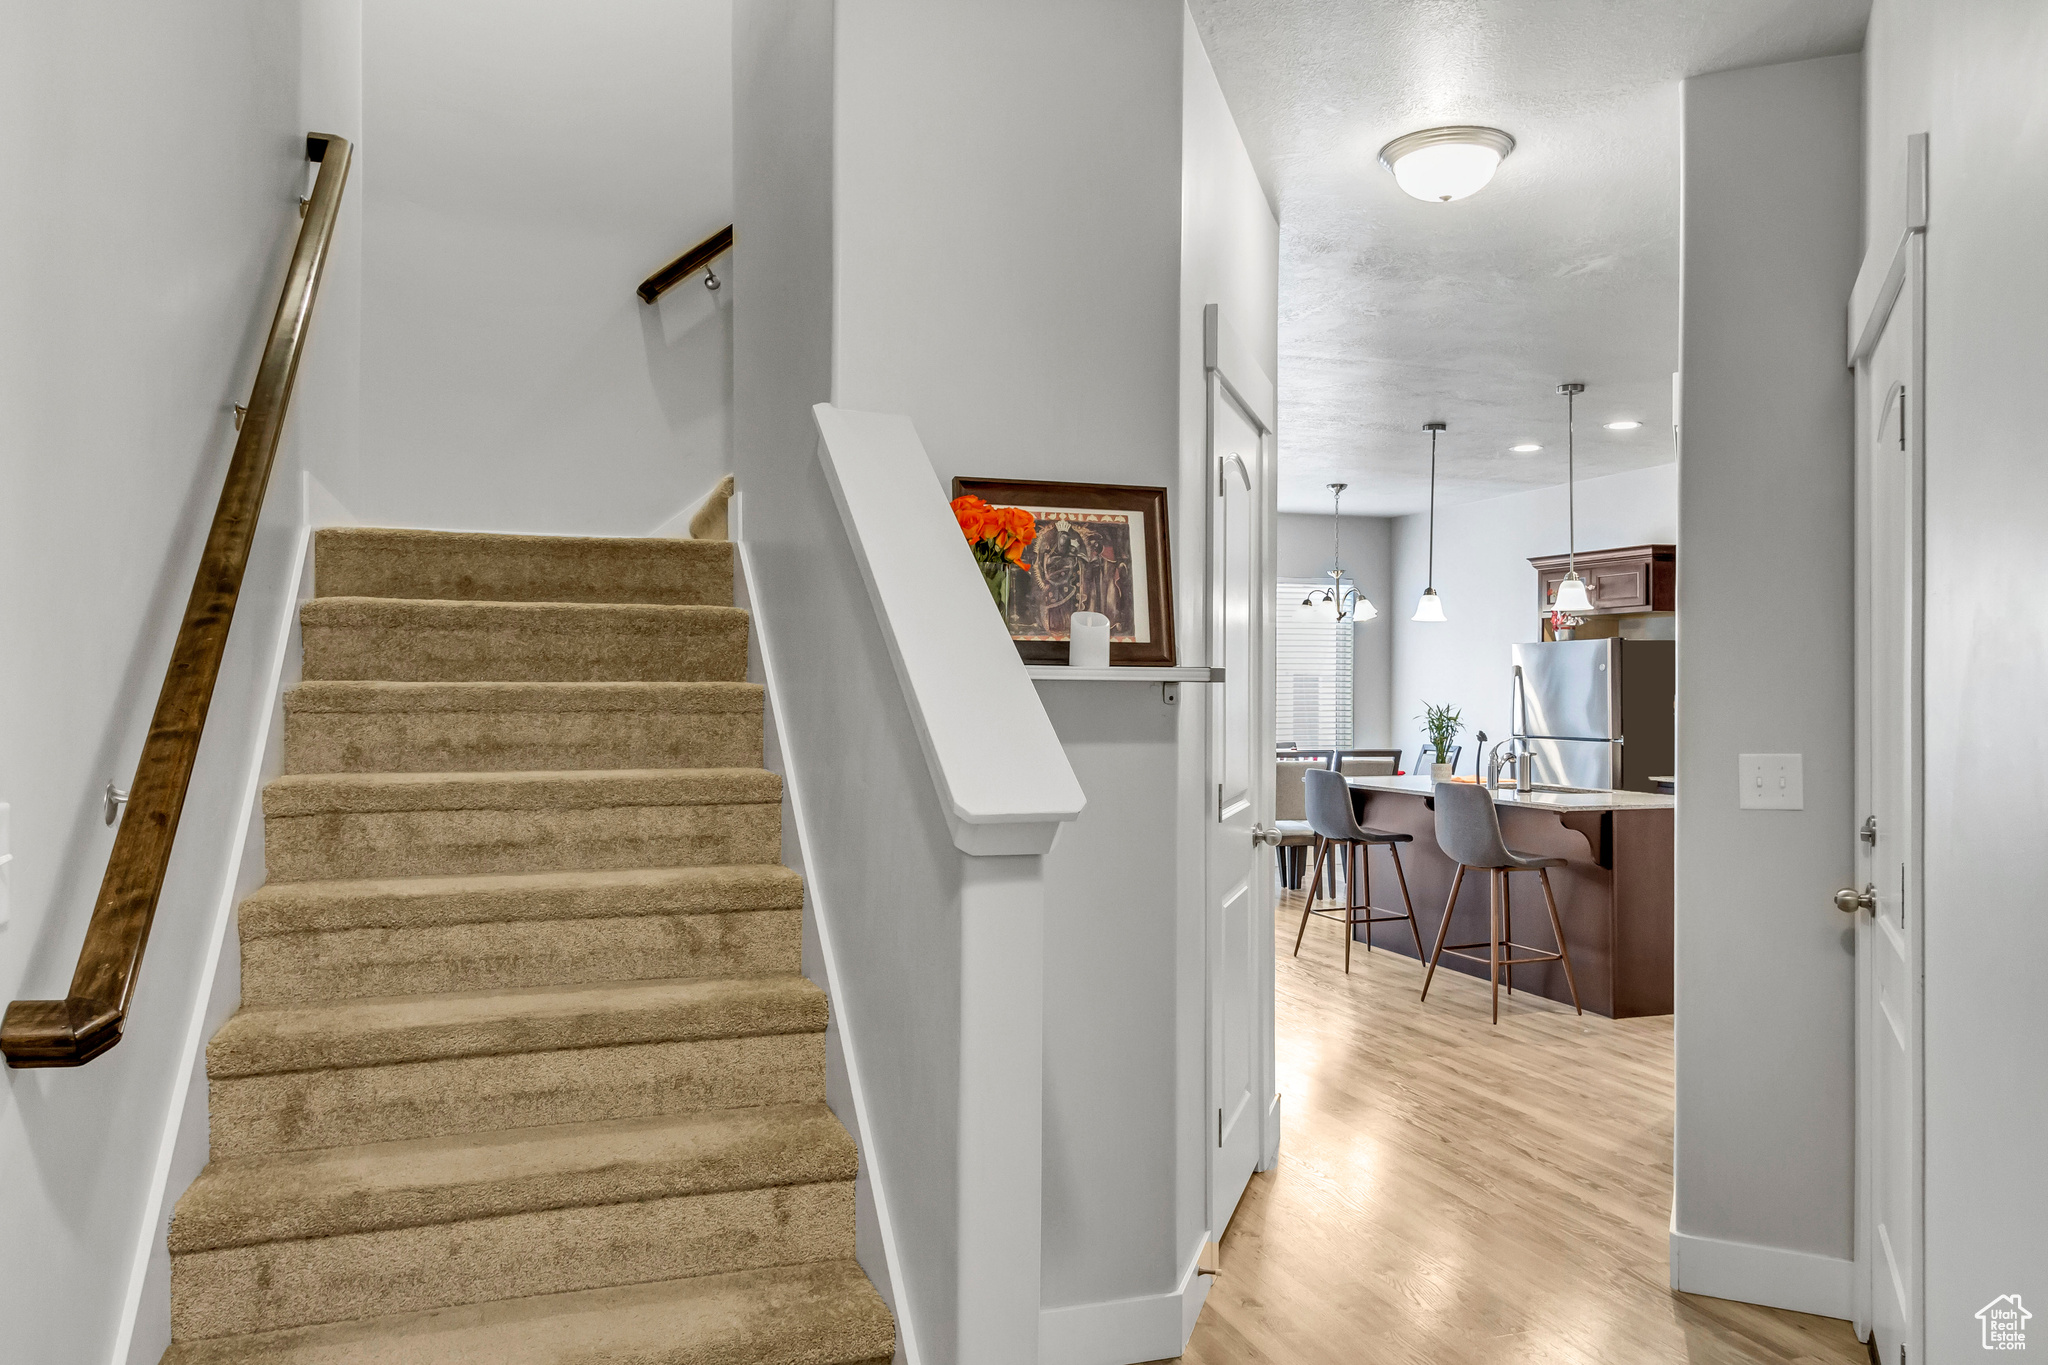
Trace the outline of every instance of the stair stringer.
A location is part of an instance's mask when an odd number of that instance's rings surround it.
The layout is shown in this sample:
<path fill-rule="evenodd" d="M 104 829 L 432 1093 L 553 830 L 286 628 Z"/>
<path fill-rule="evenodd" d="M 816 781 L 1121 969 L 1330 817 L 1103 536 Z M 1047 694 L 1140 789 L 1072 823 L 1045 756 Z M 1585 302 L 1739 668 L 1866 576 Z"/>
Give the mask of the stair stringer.
<path fill-rule="evenodd" d="M 829 909 L 806 865 L 807 825 L 795 755 L 785 748 L 771 624 L 751 601 L 752 564 L 741 517 L 743 494 L 734 494 L 730 515 L 731 539 L 734 545 L 734 605 L 751 613 L 747 681 L 764 685 L 764 768 L 783 777 L 783 864 L 804 878 L 803 973 L 824 991 L 831 1002 L 826 1041 L 827 1103 L 853 1137 L 860 1156 L 856 1181 L 856 1260 L 891 1311 L 897 1325 L 896 1365 L 924 1365 L 903 1279 L 899 1247 L 877 1165 L 870 1158 L 870 1122 L 849 1020 L 839 991 L 837 959 L 832 946 Z"/>
<path fill-rule="evenodd" d="M 240 1005 L 240 946 L 235 908 L 264 882 L 262 789 L 284 769 L 284 694 L 301 680 L 300 610 L 313 595 L 313 534 L 319 527 L 361 524 L 310 471 L 300 470 L 297 488 L 282 482 L 267 496 L 265 511 L 271 519 L 293 512 L 286 553 L 268 553 L 262 540 L 244 575 L 242 602 L 267 604 L 273 609 L 262 619 L 238 614 L 238 628 L 257 630 L 262 706 L 239 718 L 222 713 L 208 718 L 218 731 L 239 723 L 250 730 L 248 762 L 237 778 L 234 844 L 221 870 L 218 898 L 209 900 L 205 965 L 194 986 L 187 1028 L 179 1047 L 177 1067 L 109 1359 L 113 1365 L 156 1365 L 171 1342 L 171 1263 L 167 1242 L 170 1216 L 179 1199 L 208 1162 L 210 1153 L 209 1092 L 205 1068 L 205 1045 Z"/>

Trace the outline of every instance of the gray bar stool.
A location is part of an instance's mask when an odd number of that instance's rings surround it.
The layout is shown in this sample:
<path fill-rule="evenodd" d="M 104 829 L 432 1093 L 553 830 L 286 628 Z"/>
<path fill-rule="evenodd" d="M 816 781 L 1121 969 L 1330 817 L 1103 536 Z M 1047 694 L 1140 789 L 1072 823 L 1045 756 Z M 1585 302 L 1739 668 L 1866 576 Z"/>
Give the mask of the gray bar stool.
<path fill-rule="evenodd" d="M 1505 966 L 1512 995 L 1512 966 L 1561 961 L 1575 1008 L 1583 1014 L 1547 870 L 1564 864 L 1564 859 L 1519 854 L 1506 848 L 1492 796 L 1482 785 L 1441 782 L 1434 787 L 1436 837 L 1442 852 L 1459 863 L 1422 987 L 1424 1001 L 1439 958 L 1445 953 L 1489 963 L 1493 994 L 1493 1020 L 1497 1024 L 1501 971 Z M 1540 953 L 1534 947 L 1513 943 L 1507 880 L 1511 871 L 1537 871 L 1557 945 L 1555 953 Z M 1470 943 L 1446 945 L 1445 941 L 1463 877 L 1468 868 L 1483 868 L 1490 872 L 1490 940 L 1484 944 Z M 1460 950 L 1488 946 L 1487 956 Z M 1512 955 L 1516 948 L 1538 955 L 1518 958 Z"/>
<path fill-rule="evenodd" d="M 1414 938 L 1418 960 L 1423 950 L 1397 846 L 1412 841 L 1412 835 L 1369 829 L 1358 824 L 1353 809 L 1350 789 L 1341 773 L 1315 768 L 1303 774 L 1306 813 L 1310 827 L 1322 840 L 1317 851 L 1314 881 L 1309 892 L 1294 951 L 1297 956 L 1310 914 L 1337 919 L 1345 925 L 1345 971 L 1348 975 L 1353 925 L 1366 924 L 1368 951 L 1372 949 L 1370 924 L 1406 919 Z M 1390 848 L 1404 901 L 1405 912 L 1374 915 L 1370 900 L 1368 851 L 1375 844 Z M 1322 885 L 1325 864 L 1329 865 L 1333 892 L 1336 878 L 1332 850 L 1343 845 L 1347 871 L 1345 905 L 1340 909 L 1315 909 L 1313 903 Z"/>

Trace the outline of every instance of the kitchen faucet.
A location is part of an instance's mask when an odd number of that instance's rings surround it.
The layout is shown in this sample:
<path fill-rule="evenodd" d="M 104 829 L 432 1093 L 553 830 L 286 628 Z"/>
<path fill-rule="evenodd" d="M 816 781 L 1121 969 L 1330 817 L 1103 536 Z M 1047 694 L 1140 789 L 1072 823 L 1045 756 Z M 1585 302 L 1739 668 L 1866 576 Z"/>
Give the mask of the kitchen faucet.
<path fill-rule="evenodd" d="M 1502 756 L 1499 750 L 1513 743 L 1513 735 L 1494 744 L 1488 755 L 1486 774 L 1486 785 L 1491 790 L 1498 791 L 1500 770 L 1510 759 Z"/>

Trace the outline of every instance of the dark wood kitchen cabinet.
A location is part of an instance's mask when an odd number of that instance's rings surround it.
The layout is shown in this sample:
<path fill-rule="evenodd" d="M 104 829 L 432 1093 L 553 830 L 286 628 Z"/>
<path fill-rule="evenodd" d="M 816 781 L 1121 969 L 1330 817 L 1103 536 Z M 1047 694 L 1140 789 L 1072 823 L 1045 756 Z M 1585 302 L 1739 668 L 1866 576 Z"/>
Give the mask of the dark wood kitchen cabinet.
<path fill-rule="evenodd" d="M 1577 553 L 1576 566 L 1581 579 L 1586 585 L 1595 615 L 1676 611 L 1676 545 L 1642 545 Z M 1569 556 L 1563 554 L 1530 559 L 1537 573 L 1538 611 L 1551 611 L 1556 591 L 1567 573 Z"/>

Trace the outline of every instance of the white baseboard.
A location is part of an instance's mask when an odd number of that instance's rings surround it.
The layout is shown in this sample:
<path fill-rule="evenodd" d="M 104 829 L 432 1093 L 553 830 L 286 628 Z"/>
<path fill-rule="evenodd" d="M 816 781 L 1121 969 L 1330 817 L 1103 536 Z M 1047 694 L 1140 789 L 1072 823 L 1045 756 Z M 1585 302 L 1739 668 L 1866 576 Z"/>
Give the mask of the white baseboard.
<path fill-rule="evenodd" d="M 1854 1264 L 1853 1260 L 1680 1233 L 1673 1223 L 1669 1244 L 1671 1286 L 1680 1291 L 1846 1320 L 1854 1320 Z"/>
<path fill-rule="evenodd" d="M 1131 1365 L 1181 1356 L 1209 1291 L 1211 1278 L 1197 1274 L 1200 1252 L 1209 1235 L 1204 1232 L 1187 1261 L 1177 1288 L 1166 1293 L 1040 1310 L 1039 1359 L 1042 1365 Z"/>

